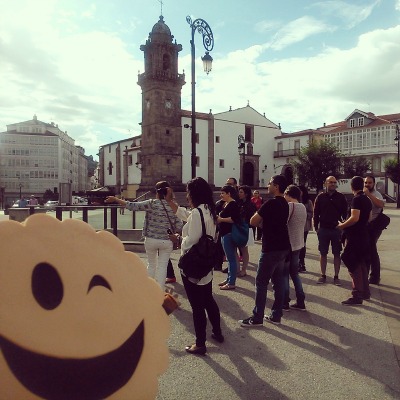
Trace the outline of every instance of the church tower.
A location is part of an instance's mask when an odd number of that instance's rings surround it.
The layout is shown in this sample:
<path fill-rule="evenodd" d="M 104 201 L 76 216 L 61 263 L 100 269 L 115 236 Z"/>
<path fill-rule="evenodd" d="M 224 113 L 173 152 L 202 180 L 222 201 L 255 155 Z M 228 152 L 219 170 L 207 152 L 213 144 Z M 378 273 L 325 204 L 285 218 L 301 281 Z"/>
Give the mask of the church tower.
<path fill-rule="evenodd" d="M 138 84 L 142 89 L 142 128 L 140 161 L 142 170 L 139 191 L 143 192 L 152 189 L 157 181 L 168 180 L 175 189 L 182 190 L 182 137 L 181 114 L 181 93 L 182 87 L 185 83 L 185 75 L 178 73 L 178 54 L 182 49 L 182 45 L 174 42 L 169 28 L 165 23 L 162 15 L 159 20 L 153 27 L 145 44 L 139 47 L 144 53 L 145 71 L 138 76 Z"/>

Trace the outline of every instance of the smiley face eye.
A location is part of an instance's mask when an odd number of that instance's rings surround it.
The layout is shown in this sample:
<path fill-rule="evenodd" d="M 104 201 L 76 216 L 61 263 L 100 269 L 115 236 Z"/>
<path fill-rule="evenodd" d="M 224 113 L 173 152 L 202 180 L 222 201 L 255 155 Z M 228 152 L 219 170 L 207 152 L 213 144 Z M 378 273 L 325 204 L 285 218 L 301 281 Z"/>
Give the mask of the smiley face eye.
<path fill-rule="evenodd" d="M 59 306 L 63 297 L 63 284 L 58 272 L 53 266 L 47 263 L 40 263 L 35 266 L 32 275 L 32 283 L 31 281 L 33 295 L 38 304 L 43 308 L 47 310 L 52 310 Z"/>

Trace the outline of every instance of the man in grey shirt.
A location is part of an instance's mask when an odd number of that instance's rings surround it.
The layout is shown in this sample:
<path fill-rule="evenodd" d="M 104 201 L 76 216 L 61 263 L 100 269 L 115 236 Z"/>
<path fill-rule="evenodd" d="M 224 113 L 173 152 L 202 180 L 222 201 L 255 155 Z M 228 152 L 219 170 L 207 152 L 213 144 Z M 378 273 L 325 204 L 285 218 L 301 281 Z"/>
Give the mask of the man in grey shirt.
<path fill-rule="evenodd" d="M 370 258 L 367 264 L 368 269 L 370 273 L 369 278 L 369 283 L 378 285 L 380 281 L 380 260 L 377 248 L 377 242 L 382 233 L 382 230 L 378 230 L 372 226 L 374 225 L 368 224 L 368 230 L 370 242 Z M 372 204 L 372 211 L 371 222 L 383 211 L 384 203 L 382 195 L 375 188 L 375 177 L 371 175 L 367 175 L 364 180 L 364 193 L 370 200 Z"/>

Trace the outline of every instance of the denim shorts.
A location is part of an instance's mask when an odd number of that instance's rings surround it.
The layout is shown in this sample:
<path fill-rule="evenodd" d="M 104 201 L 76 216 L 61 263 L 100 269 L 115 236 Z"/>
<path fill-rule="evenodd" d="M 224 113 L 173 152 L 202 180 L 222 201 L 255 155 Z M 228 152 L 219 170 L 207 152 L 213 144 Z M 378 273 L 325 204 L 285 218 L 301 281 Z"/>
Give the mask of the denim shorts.
<path fill-rule="evenodd" d="M 329 251 L 329 246 L 331 243 L 332 249 L 332 255 L 340 255 L 342 250 L 341 235 L 341 230 L 334 228 L 335 229 L 327 228 L 319 228 L 317 234 L 319 243 L 318 248 L 321 255 L 327 255 Z"/>

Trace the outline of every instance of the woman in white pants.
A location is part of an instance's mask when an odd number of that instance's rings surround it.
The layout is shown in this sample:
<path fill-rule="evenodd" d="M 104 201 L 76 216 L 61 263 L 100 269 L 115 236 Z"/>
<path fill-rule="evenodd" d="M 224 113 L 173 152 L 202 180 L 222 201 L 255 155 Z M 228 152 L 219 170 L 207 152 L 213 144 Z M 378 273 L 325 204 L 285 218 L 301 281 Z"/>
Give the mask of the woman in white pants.
<path fill-rule="evenodd" d="M 167 271 L 167 267 L 170 256 L 173 249 L 173 244 L 169 237 L 167 231 L 172 229 L 175 232 L 181 232 L 183 224 L 182 221 L 178 219 L 168 203 L 165 199 L 167 192 L 167 188 L 171 186 L 165 180 L 157 183 L 155 187 L 156 193 L 156 198 L 138 202 L 132 202 L 119 199 L 113 196 L 106 197 L 105 203 L 117 203 L 124 206 L 131 211 L 146 211 L 146 213 L 143 230 L 143 235 L 145 239 L 144 243 L 148 261 L 148 275 L 156 280 L 161 287 L 164 288 Z"/>

